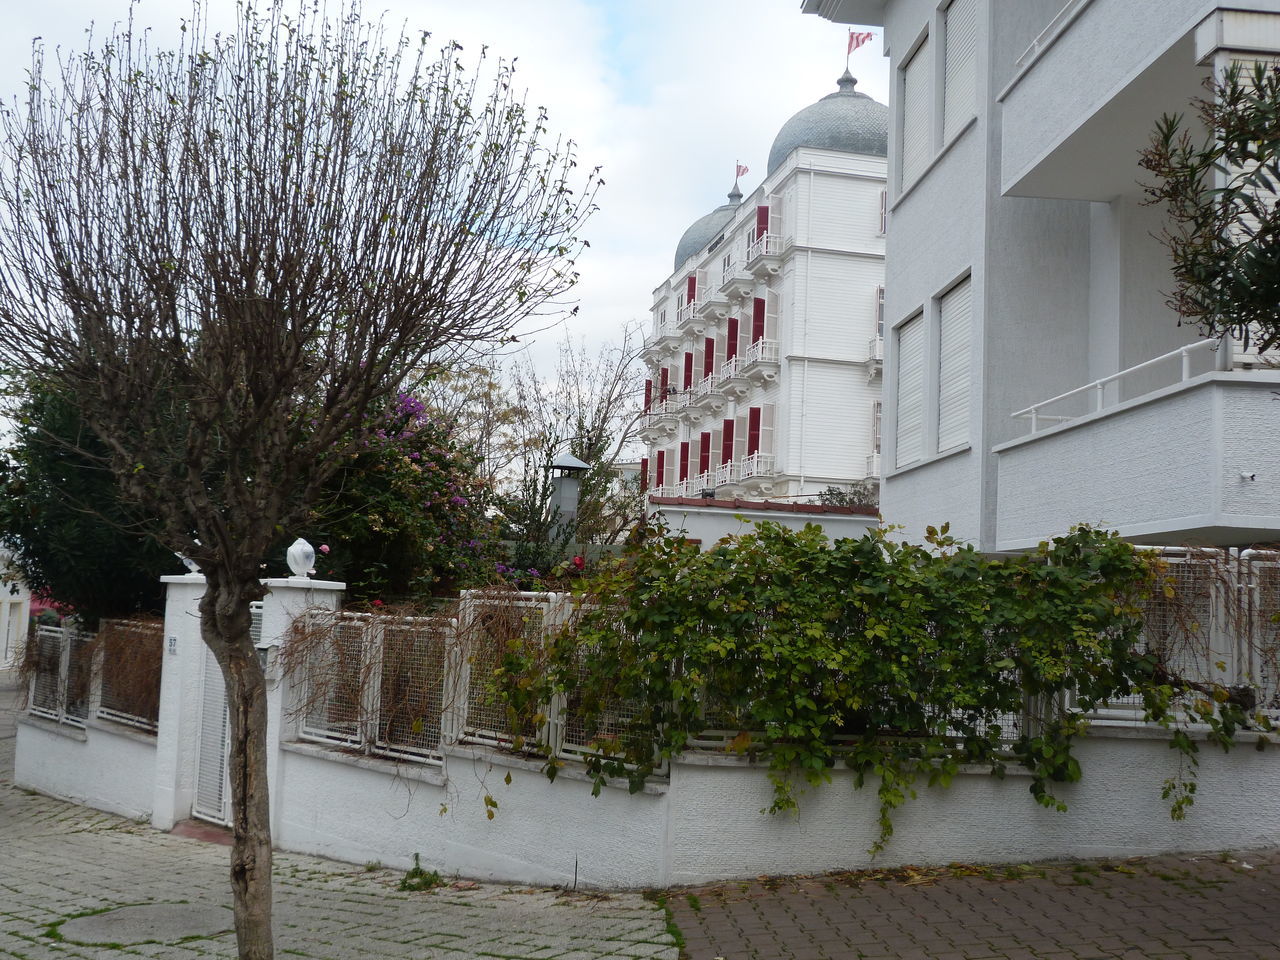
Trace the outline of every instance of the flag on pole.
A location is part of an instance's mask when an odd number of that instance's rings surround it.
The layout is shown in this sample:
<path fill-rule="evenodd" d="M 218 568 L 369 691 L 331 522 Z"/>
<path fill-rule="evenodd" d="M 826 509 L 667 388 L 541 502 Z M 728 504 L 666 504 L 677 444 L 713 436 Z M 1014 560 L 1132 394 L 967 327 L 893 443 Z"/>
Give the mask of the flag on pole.
<path fill-rule="evenodd" d="M 847 56 L 874 37 L 874 33 L 870 32 L 856 32 L 850 29 L 848 37 L 848 41 Z"/>
<path fill-rule="evenodd" d="M 745 175 L 749 172 L 749 168 L 746 165 L 738 164 L 736 166 L 735 180 Z"/>

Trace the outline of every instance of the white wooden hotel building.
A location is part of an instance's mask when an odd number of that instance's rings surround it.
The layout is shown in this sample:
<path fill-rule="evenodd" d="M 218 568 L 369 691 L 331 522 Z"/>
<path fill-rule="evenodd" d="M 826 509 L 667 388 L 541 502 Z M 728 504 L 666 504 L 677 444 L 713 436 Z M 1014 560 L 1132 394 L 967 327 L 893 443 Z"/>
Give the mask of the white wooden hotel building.
<path fill-rule="evenodd" d="M 642 435 L 649 448 L 641 469 L 653 498 L 689 497 L 805 500 L 830 487 L 879 476 L 879 432 L 882 352 L 887 108 L 859 91 L 847 70 L 836 90 L 794 115 L 779 131 L 771 149 L 764 182 L 746 199 L 735 184 L 727 202 L 691 224 L 676 246 L 673 272 L 654 292 L 651 330 L 643 357 L 649 368 Z"/>

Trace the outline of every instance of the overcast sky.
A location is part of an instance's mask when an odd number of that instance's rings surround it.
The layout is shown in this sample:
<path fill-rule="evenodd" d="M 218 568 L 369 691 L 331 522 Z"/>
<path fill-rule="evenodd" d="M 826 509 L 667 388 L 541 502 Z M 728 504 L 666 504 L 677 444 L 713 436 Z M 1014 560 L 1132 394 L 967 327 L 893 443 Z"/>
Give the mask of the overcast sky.
<path fill-rule="evenodd" d="M 600 211 L 583 231 L 592 246 L 580 262 L 579 315 L 566 326 L 594 341 L 613 337 L 629 320 L 647 318 L 652 289 L 670 273 L 676 240 L 690 223 L 722 202 L 732 183 L 735 160 L 750 166 L 741 186 L 748 194 L 763 178 L 769 147 L 779 127 L 794 113 L 832 90 L 845 63 L 846 28 L 799 12 L 800 0 L 366 0 L 366 14 L 387 12 L 392 23 L 405 22 L 411 31 L 430 30 L 438 40 L 456 39 L 473 53 L 486 43 L 493 55 L 518 58 L 517 82 L 528 88 L 530 102 L 548 107 L 553 131 L 574 138 L 584 167 L 601 165 L 606 184 L 599 196 Z M 33 37 L 52 47 L 83 48 L 91 21 L 103 28 L 127 14 L 127 0 L 3 0 L 5 28 L 0 35 L 0 90 L 9 101 L 22 87 Z M 855 53 L 850 65 L 860 89 L 887 103 L 887 70 L 878 30 L 874 39 Z M 138 20 L 156 28 L 157 39 L 173 35 L 177 20 L 191 10 L 185 0 L 139 0 Z M 234 17 L 235 0 L 206 0 L 212 25 L 228 26 Z M 541 335 L 535 355 L 543 355 L 556 332 Z"/>

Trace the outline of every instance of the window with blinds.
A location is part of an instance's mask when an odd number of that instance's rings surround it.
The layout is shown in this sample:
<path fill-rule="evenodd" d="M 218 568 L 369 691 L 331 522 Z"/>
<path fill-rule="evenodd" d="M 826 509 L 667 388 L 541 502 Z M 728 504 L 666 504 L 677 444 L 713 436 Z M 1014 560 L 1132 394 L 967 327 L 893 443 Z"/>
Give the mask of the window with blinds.
<path fill-rule="evenodd" d="M 895 354 L 897 370 L 896 383 L 896 399 L 895 448 L 894 467 L 902 467 L 921 460 L 924 454 L 925 340 L 925 326 L 923 314 L 918 314 L 897 328 L 897 347 Z"/>
<path fill-rule="evenodd" d="M 976 109 L 977 0 L 953 0 L 944 12 L 945 69 L 943 99 L 943 138 L 946 143 L 974 116 Z"/>
<path fill-rule="evenodd" d="M 929 39 L 925 38 L 901 69 L 902 115 L 900 180 L 904 188 L 919 176 L 931 158 L 931 130 L 930 107 L 932 96 Z"/>
<path fill-rule="evenodd" d="M 949 290 L 939 301 L 938 420 L 938 451 L 942 452 L 969 442 L 970 351 L 972 322 L 971 283 L 968 277 Z"/>

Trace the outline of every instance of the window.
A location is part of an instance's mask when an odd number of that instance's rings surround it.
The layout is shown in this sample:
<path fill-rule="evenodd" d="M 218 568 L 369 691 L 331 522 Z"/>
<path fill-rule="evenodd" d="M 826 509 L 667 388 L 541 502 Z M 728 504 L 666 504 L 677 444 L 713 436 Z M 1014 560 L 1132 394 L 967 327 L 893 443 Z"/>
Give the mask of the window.
<path fill-rule="evenodd" d="M 884 307 L 885 303 L 884 290 L 884 286 L 878 286 L 876 290 L 875 313 L 876 326 L 875 333 L 876 337 L 883 338 L 884 334 Z"/>
<path fill-rule="evenodd" d="M 897 402 L 894 467 L 903 467 L 923 459 L 925 435 L 924 427 L 925 361 L 925 323 L 923 314 L 918 314 L 899 326 L 897 330 L 897 369 L 896 398 Z"/>
<path fill-rule="evenodd" d="M 873 453 L 879 455 L 881 450 L 882 401 L 876 399 L 872 406 L 872 437 Z"/>
<path fill-rule="evenodd" d="M 971 321 L 971 281 L 966 277 L 942 296 L 938 302 L 939 332 L 938 385 L 938 452 L 968 443 Z"/>
<path fill-rule="evenodd" d="M 887 232 L 888 206 L 888 190 L 882 189 L 879 195 L 879 228 L 878 233 L 884 236 Z"/>
<path fill-rule="evenodd" d="M 943 103 L 943 142 L 949 142 L 976 113 L 976 89 L 977 7 L 976 0 L 952 0 L 944 12 L 945 57 Z"/>
<path fill-rule="evenodd" d="M 917 178 L 931 159 L 931 103 L 932 97 L 929 41 L 927 35 L 900 69 L 900 81 L 902 112 L 900 183 L 904 188 Z"/>

